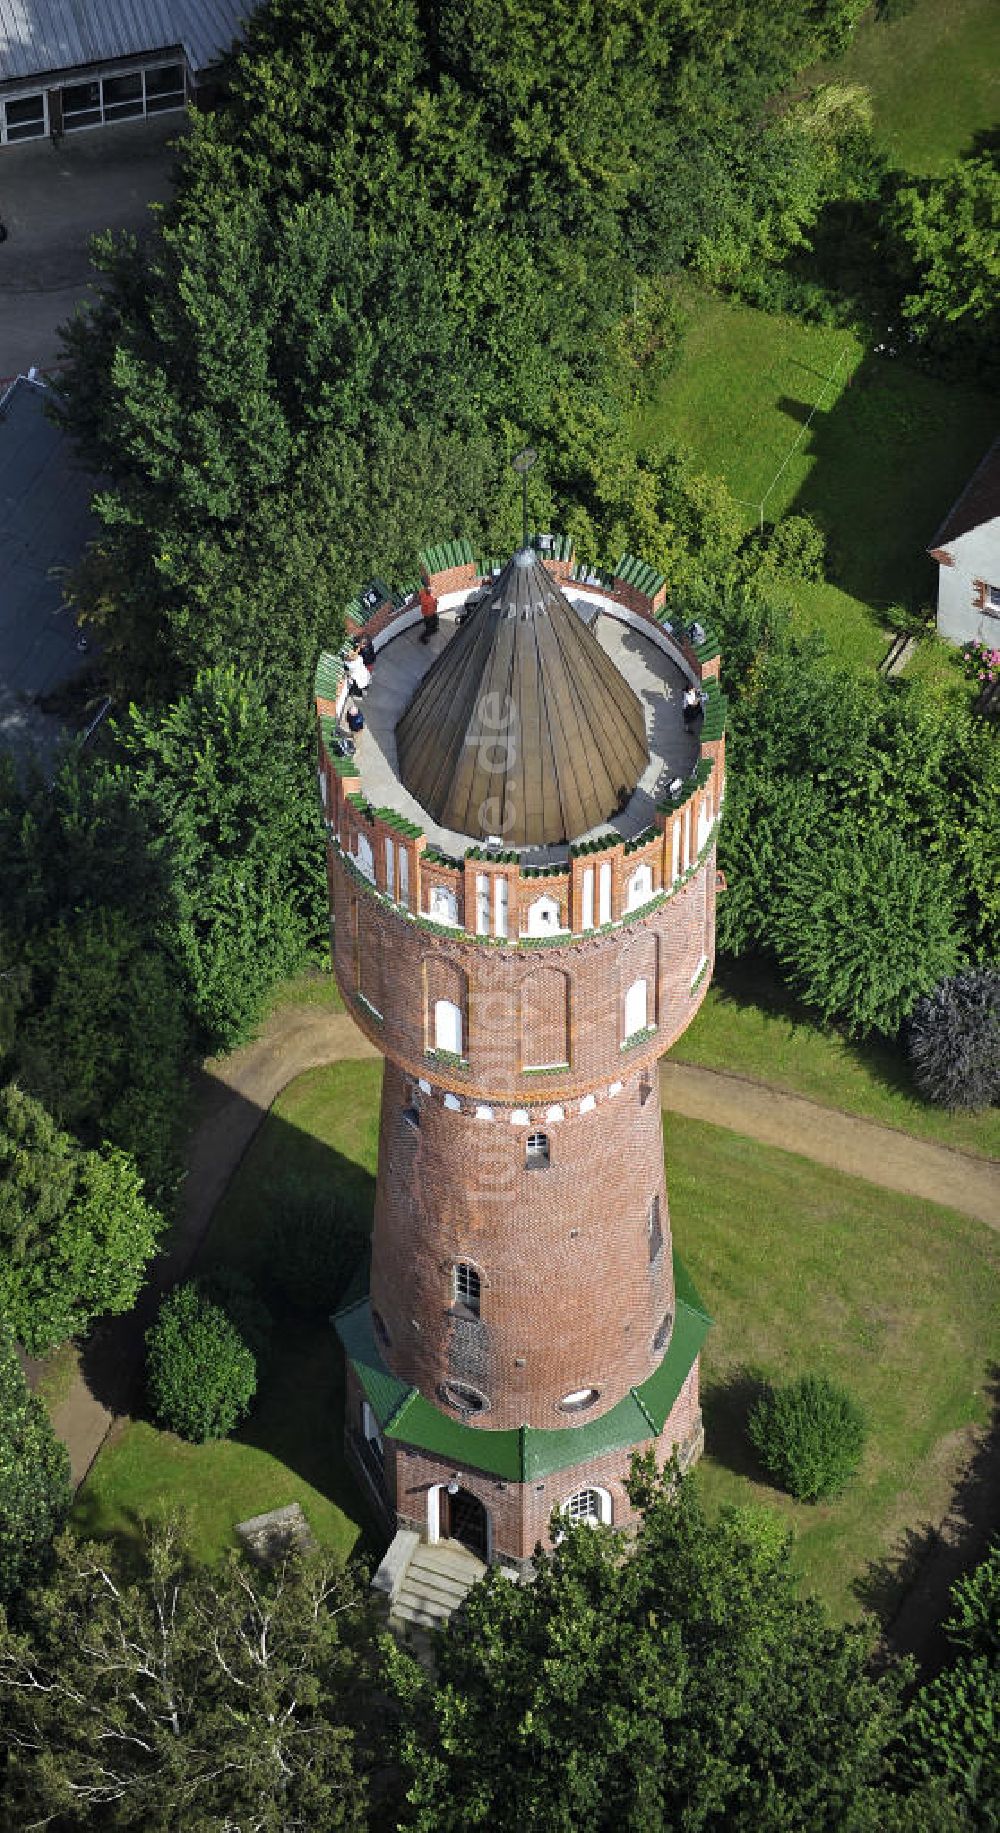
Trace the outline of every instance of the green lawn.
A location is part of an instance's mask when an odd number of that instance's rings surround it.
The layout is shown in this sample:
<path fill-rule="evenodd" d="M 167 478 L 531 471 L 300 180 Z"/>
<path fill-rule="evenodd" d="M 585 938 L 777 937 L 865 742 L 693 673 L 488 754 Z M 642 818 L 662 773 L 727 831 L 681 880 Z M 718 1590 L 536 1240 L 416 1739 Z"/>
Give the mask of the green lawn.
<path fill-rule="evenodd" d="M 276 985 L 267 1007 L 267 1014 L 286 1006 L 309 1006 L 339 1011 L 344 1009 L 335 978 L 329 966 L 321 967 L 317 965 L 307 968 L 301 973 Z"/>
<path fill-rule="evenodd" d="M 780 1512 L 795 1532 L 794 1564 L 804 1583 L 838 1616 L 856 1615 L 861 1606 L 854 1586 L 893 1557 L 908 1532 L 939 1521 L 951 1495 L 964 1429 L 989 1417 L 984 1388 L 1000 1348 L 996 1302 L 1000 1241 L 990 1230 L 945 1209 L 890 1193 L 716 1128 L 665 1115 L 666 1154 L 671 1214 L 677 1244 L 716 1323 L 703 1351 L 703 1399 L 708 1447 L 700 1475 L 707 1504 L 762 1502 Z M 784 1378 L 807 1370 L 823 1371 L 851 1388 L 869 1416 L 870 1439 L 858 1481 L 838 1501 L 821 1505 L 796 1504 L 760 1478 L 745 1434 L 746 1411 L 755 1378 Z"/>
<path fill-rule="evenodd" d="M 893 23 L 880 23 L 871 18 L 857 31 L 846 56 L 804 78 L 862 83 L 870 90 L 880 141 L 896 164 L 916 174 L 936 174 L 954 158 L 972 151 L 975 135 L 1000 123 L 1000 11 L 995 0 L 917 0 L 910 10 Z"/>
<path fill-rule="evenodd" d="M 913 1093 L 903 1053 L 879 1043 L 853 1044 L 829 1028 L 818 1028 L 775 977 L 758 964 L 740 962 L 723 965 L 699 1013 L 671 1054 L 676 1059 L 742 1075 L 941 1144 L 1000 1159 L 1000 1109 L 994 1107 L 980 1114 L 950 1114 L 920 1101 Z"/>
<path fill-rule="evenodd" d="M 957 1433 L 985 1416 L 982 1389 L 991 1353 L 996 1354 L 996 1287 L 1000 1242 L 989 1230 L 932 1205 L 902 1198 L 737 1136 L 667 1115 L 665 1123 L 672 1218 L 678 1244 L 716 1320 L 705 1355 L 705 1401 L 709 1448 L 702 1475 L 709 1504 L 755 1497 L 776 1506 L 796 1528 L 796 1563 L 805 1580 L 839 1614 L 858 1608 L 852 1587 L 870 1562 L 886 1558 L 904 1529 L 938 1517 L 947 1502 Z M 231 1440 L 194 1448 L 144 1422 L 134 1423 L 103 1453 L 79 1498 L 74 1519 L 82 1531 L 131 1537 L 141 1517 L 168 1510 L 185 1514 L 198 1553 L 211 1559 L 231 1543 L 235 1520 L 299 1499 L 320 1541 L 347 1553 L 365 1535 L 379 1543 L 341 1454 L 343 1390 L 339 1352 L 329 1327 L 279 1314 L 278 1355 L 248 1426 Z M 348 1179 L 370 1193 L 376 1146 L 381 1065 L 364 1061 L 310 1071 L 282 1093 L 221 1204 L 205 1255 L 255 1268 L 266 1290 L 263 1232 L 274 1193 L 288 1177 Z M 836 1504 L 811 1509 L 793 1504 L 755 1479 L 743 1432 L 740 1372 L 748 1365 L 769 1375 L 818 1366 L 847 1380 L 868 1410 L 874 1431 L 862 1478 L 852 1492 Z"/>
<path fill-rule="evenodd" d="M 303 1319 L 275 1304 L 275 1353 L 253 1413 L 233 1439 L 194 1447 L 144 1421 L 133 1422 L 100 1456 L 77 1501 L 73 1522 L 82 1533 L 132 1537 L 141 1518 L 167 1511 L 183 1513 L 198 1556 L 211 1560 L 233 1543 L 233 1525 L 240 1520 L 293 1501 L 300 1502 L 319 1542 L 347 1555 L 361 1538 L 371 1550 L 379 1547 L 379 1533 L 343 1459 L 343 1365 L 335 1335 L 326 1321 Z M 253 1272 L 268 1299 L 265 1232 L 272 1204 L 289 1178 L 324 1181 L 370 1195 L 376 1160 L 381 1063 L 342 1063 L 303 1075 L 279 1096 L 220 1204 L 201 1259 L 205 1265 L 221 1260 Z"/>
<path fill-rule="evenodd" d="M 826 629 L 838 654 L 869 665 L 881 658 L 886 614 L 894 605 L 932 605 L 936 589 L 935 570 L 924 551 L 940 521 L 995 436 L 996 402 L 987 395 L 918 374 L 899 362 L 866 355 L 854 334 L 760 311 L 684 287 L 689 320 L 679 364 L 635 421 L 636 440 L 666 435 L 686 446 L 705 469 L 723 477 L 744 508 L 748 528 L 756 522 L 762 499 L 766 518 L 803 511 L 812 514 L 828 535 L 833 585 L 793 588 L 800 621 Z M 804 423 L 818 401 L 819 408 L 807 430 Z"/>

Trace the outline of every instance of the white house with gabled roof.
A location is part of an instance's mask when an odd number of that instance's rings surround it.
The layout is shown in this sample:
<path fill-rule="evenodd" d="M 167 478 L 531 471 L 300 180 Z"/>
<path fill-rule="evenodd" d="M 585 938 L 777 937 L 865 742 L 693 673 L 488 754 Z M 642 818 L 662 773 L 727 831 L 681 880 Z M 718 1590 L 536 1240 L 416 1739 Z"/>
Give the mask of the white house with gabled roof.
<path fill-rule="evenodd" d="M 1000 648 L 1000 438 L 991 447 L 938 530 L 928 551 L 939 567 L 937 626 L 940 636 L 955 644 L 979 640 Z"/>

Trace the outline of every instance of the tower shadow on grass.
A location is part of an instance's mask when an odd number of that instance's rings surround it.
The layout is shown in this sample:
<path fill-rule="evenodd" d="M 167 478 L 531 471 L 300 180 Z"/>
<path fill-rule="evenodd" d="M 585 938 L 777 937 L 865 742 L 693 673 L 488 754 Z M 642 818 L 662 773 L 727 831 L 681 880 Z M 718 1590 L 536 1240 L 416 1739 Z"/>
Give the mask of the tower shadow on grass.
<path fill-rule="evenodd" d="M 881 1623 L 886 1652 L 895 1656 L 910 1655 L 918 1660 L 923 1678 L 935 1674 L 949 1657 L 949 1646 L 941 1627 L 950 1609 L 950 1591 L 955 1582 L 984 1558 L 1000 1522 L 1000 1363 L 989 1367 L 984 1390 L 990 1404 L 990 1421 L 977 1433 L 971 1458 L 957 1479 L 944 1518 L 939 1524 L 926 1522 L 905 1528 L 882 1559 L 870 1562 L 853 1587 L 857 1598 Z"/>
<path fill-rule="evenodd" d="M 736 1474 L 756 1483 L 768 1483 L 769 1479 L 761 1466 L 749 1437 L 748 1422 L 753 1408 L 766 1392 L 768 1384 L 760 1371 L 746 1365 L 739 1365 L 731 1370 L 724 1379 L 706 1384 L 702 1397 L 706 1448 L 714 1459 Z"/>
<path fill-rule="evenodd" d="M 154 1424 L 144 1385 L 144 1338 L 166 1293 L 176 1284 L 225 1267 L 245 1275 L 274 1318 L 272 1355 L 261 1368 L 259 1388 L 250 1417 L 231 1437 L 233 1443 L 256 1448 L 356 1521 L 362 1532 L 357 1551 L 370 1556 L 385 1539 L 344 1458 L 344 1359 L 330 1316 L 344 1300 L 365 1250 L 373 1212 L 375 1181 L 364 1155 L 372 1156 L 372 1141 L 362 1142 L 373 1117 L 366 1097 L 358 1102 L 357 1157 L 339 1151 L 323 1139 L 324 1101 L 317 1100 L 317 1132 L 292 1124 L 273 1110 L 262 1116 L 238 1095 L 229 1097 L 230 1121 L 250 1126 L 247 1149 L 212 1212 L 202 1238 L 184 1243 L 179 1227 L 166 1254 L 156 1261 L 135 1309 L 127 1317 L 105 1320 L 82 1348 L 82 1367 L 91 1392 L 116 1414 Z M 291 1220 L 304 1203 L 319 1203 L 326 1196 L 352 1219 L 334 1275 L 310 1311 L 290 1305 L 276 1276 L 271 1230 L 274 1215 L 287 1198 Z M 121 1510 L 128 1524 L 114 1537 L 136 1542 L 146 1508 Z M 77 1523 L 84 1534 L 96 1529 L 99 1507 L 89 1520 L 86 1488 L 77 1503 Z M 267 1506 L 279 1506 L 293 1499 L 276 1467 L 274 1493 Z M 150 1494 L 148 1515 L 157 1516 L 157 1496 Z"/>

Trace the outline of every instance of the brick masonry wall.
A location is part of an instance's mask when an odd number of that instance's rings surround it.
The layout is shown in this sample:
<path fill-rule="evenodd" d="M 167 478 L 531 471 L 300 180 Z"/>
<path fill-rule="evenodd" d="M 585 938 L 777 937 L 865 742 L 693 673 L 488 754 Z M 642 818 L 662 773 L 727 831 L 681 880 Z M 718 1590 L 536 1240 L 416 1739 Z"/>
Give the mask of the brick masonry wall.
<path fill-rule="evenodd" d="M 427 1534 L 429 1492 L 458 1476 L 462 1487 L 482 1501 L 490 1520 L 493 1557 L 519 1564 L 529 1561 L 536 1546 L 551 1547 L 549 1526 L 552 1514 L 577 1490 L 597 1486 L 611 1493 L 613 1527 L 627 1527 L 636 1518 L 623 1488 L 633 1453 L 652 1449 L 661 1468 L 677 1448 L 683 1464 L 700 1453 L 702 1430 L 696 1363 L 659 1437 L 567 1468 L 545 1478 L 519 1486 L 464 1467 L 461 1471 L 417 1449 L 385 1443 L 387 1489 L 394 1499 L 399 1524 Z"/>
<path fill-rule="evenodd" d="M 529 1124 L 511 1124 L 511 1110 L 495 1109 L 492 1121 L 448 1109 L 388 1063 L 384 1079 L 371 1280 L 372 1301 L 389 1334 L 383 1356 L 396 1374 L 444 1408 L 448 1383 L 472 1387 L 486 1398 L 490 1410 L 468 1415 L 467 1424 L 488 1429 L 528 1425 L 555 1430 L 575 1422 L 558 1404 L 566 1394 L 593 1386 L 600 1393 L 587 1418 L 605 1412 L 652 1373 L 664 1352 L 652 1340 L 673 1303 L 672 1265 L 659 1100 L 632 1077 L 618 1095 L 584 1114 L 567 1108 L 563 1119 L 548 1121 L 549 1164 L 535 1168 L 525 1164 Z M 453 1303 L 452 1268 L 461 1262 L 475 1267 L 481 1280 L 481 1316 L 472 1319 Z M 651 1244 L 649 1223 L 656 1203 L 656 1233 Z M 418 1112 L 419 1127 L 406 1116 Z"/>
<path fill-rule="evenodd" d="M 334 920 L 334 965 L 339 983 L 359 1022 L 380 1048 L 414 1077 L 425 1076 L 477 1100 L 524 1101 L 585 1094 L 653 1062 L 687 1028 L 707 990 L 714 950 L 715 847 L 697 873 L 665 904 L 619 930 L 540 949 L 488 946 L 461 935 L 440 935 L 413 924 L 399 909 L 376 900 L 355 880 L 334 848 L 328 857 Z M 568 1021 L 569 1070 L 541 1079 L 526 1074 L 522 1046 L 524 1007 L 533 1005 L 533 977 L 542 972 L 565 974 Z M 462 988 L 464 1070 L 432 1063 L 434 999 L 456 997 L 454 988 Z M 649 974 L 648 1023 L 657 1027 L 651 1037 L 625 1050 L 625 990 L 634 978 Z M 379 992 L 375 1004 L 384 1022 L 374 1025 L 356 1000 L 369 975 L 378 978 Z"/>

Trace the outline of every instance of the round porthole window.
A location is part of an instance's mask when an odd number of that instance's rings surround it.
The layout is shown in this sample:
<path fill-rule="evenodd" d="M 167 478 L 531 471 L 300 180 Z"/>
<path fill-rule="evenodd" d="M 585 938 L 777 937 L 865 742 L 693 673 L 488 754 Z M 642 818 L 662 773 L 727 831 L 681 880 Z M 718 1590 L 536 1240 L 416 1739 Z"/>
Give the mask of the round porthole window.
<path fill-rule="evenodd" d="M 599 1390 L 595 1387 L 587 1387 L 572 1391 L 562 1397 L 558 1404 L 560 1409 L 565 1412 L 575 1413 L 584 1411 L 593 1405 L 599 1397 Z"/>
<path fill-rule="evenodd" d="M 475 1414 L 489 1410 L 489 1400 L 482 1392 L 467 1384 L 455 1382 L 445 1382 L 440 1389 L 441 1396 L 449 1406 L 466 1415 Z"/>

